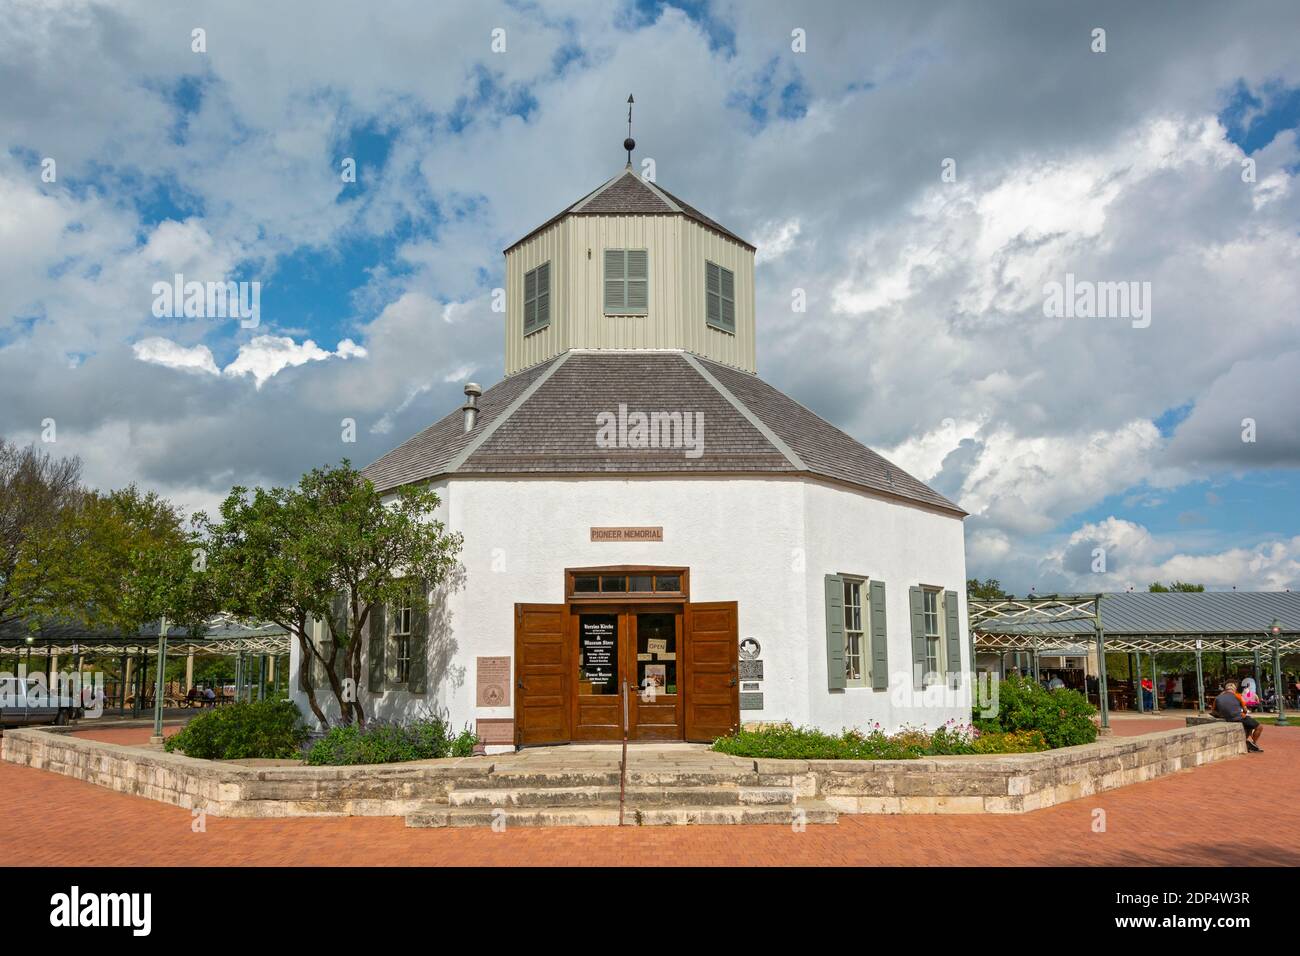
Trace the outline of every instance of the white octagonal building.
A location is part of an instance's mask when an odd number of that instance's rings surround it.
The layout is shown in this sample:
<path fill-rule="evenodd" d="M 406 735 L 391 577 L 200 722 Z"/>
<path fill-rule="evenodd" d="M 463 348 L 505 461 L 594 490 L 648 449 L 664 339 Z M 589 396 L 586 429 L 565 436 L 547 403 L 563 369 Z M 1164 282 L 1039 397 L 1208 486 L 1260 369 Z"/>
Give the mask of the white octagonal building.
<path fill-rule="evenodd" d="M 380 491 L 427 483 L 441 495 L 440 519 L 464 536 L 461 574 L 431 595 L 427 620 L 388 609 L 381 631 L 364 638 L 367 713 L 398 719 L 433 709 L 477 730 L 489 749 L 578 741 L 711 740 L 744 725 L 784 721 L 826 729 L 937 725 L 970 717 L 963 510 L 755 375 L 754 246 L 663 189 L 627 168 L 506 250 L 506 378 L 485 391 L 467 385 L 467 402 L 364 470 Z"/>

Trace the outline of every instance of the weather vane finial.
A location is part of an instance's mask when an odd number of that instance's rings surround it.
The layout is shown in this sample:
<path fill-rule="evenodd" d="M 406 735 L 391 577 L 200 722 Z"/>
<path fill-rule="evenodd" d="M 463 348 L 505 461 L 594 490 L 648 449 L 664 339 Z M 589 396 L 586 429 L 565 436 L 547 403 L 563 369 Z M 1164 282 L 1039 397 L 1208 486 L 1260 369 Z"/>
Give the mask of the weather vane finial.
<path fill-rule="evenodd" d="M 631 168 L 631 154 L 636 145 L 635 141 L 632 137 L 632 106 L 634 102 L 633 96 L 630 93 L 628 99 L 628 136 L 625 140 L 623 145 L 627 153 L 627 167 Z"/>

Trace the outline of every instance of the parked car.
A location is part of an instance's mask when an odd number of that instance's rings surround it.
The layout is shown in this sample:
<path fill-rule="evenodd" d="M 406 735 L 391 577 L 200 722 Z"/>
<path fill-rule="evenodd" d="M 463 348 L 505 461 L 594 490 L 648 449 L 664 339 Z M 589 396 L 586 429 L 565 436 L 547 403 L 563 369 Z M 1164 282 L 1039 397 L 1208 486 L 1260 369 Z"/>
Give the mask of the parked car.
<path fill-rule="evenodd" d="M 52 723 L 58 725 L 67 724 L 70 719 L 78 719 L 84 715 L 84 709 L 79 701 L 72 697 L 49 692 L 41 688 L 37 678 L 0 677 L 0 726 L 17 726 Z"/>

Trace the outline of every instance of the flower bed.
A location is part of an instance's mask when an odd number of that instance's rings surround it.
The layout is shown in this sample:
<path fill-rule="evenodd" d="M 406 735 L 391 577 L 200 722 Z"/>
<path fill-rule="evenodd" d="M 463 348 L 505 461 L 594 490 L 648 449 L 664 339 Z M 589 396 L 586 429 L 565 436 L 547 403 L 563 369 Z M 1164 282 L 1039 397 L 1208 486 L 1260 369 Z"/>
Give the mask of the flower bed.
<path fill-rule="evenodd" d="M 861 760 L 914 759 L 929 756 L 971 754 L 1026 753 L 1047 750 L 1048 745 L 1042 734 L 1036 730 L 995 731 L 950 722 L 932 732 L 921 729 L 905 729 L 895 734 L 885 734 L 878 724 L 864 732 L 853 728 L 834 735 L 812 728 L 777 726 L 751 731 L 743 731 L 714 741 L 712 750 L 735 756 L 774 759 Z"/>

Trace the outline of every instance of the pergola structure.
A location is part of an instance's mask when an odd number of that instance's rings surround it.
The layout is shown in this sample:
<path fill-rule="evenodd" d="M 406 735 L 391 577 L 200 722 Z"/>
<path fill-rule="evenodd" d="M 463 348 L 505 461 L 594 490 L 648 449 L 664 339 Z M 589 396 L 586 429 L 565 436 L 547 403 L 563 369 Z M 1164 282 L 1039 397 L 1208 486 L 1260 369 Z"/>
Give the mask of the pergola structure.
<path fill-rule="evenodd" d="M 1151 655 L 1153 706 L 1157 709 L 1155 653 L 1191 652 L 1197 657 L 1198 707 L 1204 711 L 1204 684 L 1201 660 L 1203 651 L 1250 652 L 1254 657 L 1257 684 L 1260 679 L 1260 651 L 1273 651 L 1273 669 L 1279 698 L 1283 697 L 1280 660 L 1281 653 L 1300 651 L 1300 592 L 1125 592 L 1090 595 L 969 602 L 973 649 L 1032 653 L 1036 678 L 1038 654 L 1065 644 L 1098 649 L 1099 696 L 1103 725 L 1108 723 L 1105 658 L 1107 652 L 1129 653 L 1139 665 L 1143 653 Z M 1142 710 L 1141 695 L 1137 694 L 1137 707 Z"/>
<path fill-rule="evenodd" d="M 264 688 L 269 675 L 274 680 L 274 660 L 289 653 L 291 636 L 279 625 L 241 622 L 225 614 L 210 618 L 199 633 L 190 633 L 171 628 L 160 656 L 159 625 L 151 625 L 134 634 L 92 630 L 66 623 L 45 623 L 30 629 L 25 622 L 12 622 L 0 629 L 0 661 L 12 653 L 20 662 L 26 654 L 28 671 L 58 672 L 61 658 L 72 658 L 72 669 L 80 672 L 85 656 L 117 657 L 122 663 L 117 706 L 125 711 L 129 684 L 132 688 L 136 713 L 146 689 L 145 674 L 151 660 L 156 673 L 161 675 L 168 653 L 187 657 L 186 685 L 192 684 L 192 664 L 194 655 L 215 655 L 235 658 L 236 696 L 253 695 L 255 688 Z M 32 653 L 43 653 L 43 666 L 32 668 Z"/>

